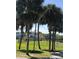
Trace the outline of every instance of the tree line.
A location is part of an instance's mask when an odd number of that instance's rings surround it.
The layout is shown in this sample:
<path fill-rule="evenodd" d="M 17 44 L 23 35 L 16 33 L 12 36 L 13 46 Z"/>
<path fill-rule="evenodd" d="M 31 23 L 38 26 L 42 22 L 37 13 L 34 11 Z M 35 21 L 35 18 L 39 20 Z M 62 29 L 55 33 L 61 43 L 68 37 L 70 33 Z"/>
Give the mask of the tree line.
<path fill-rule="evenodd" d="M 36 24 L 38 24 L 38 28 L 37 26 L 38 30 L 37 33 L 38 31 L 38 45 L 39 49 L 41 49 L 40 45 L 39 34 L 39 26 L 42 25 L 47 24 L 48 25 L 49 35 L 49 51 L 52 51 L 50 50 L 54 51 L 55 49 L 56 34 L 56 32 L 60 32 L 58 33 L 63 32 L 63 11 L 60 9 L 62 8 L 60 8 L 55 5 L 50 5 L 52 4 L 45 6 L 42 5 L 44 1 L 45 0 L 17 0 L 16 3 L 16 31 L 19 27 L 20 26 L 21 26 L 20 30 L 21 28 L 21 34 L 25 33 L 23 32 L 23 28 L 26 27 L 26 31 L 24 31 L 28 33 L 27 36 L 28 36 L 27 41 L 27 45 L 26 49 L 27 49 L 26 53 L 28 56 L 29 50 L 29 31 L 32 27 L 33 24 L 35 24 L 35 36 L 36 34 Z M 19 45 L 19 49 L 20 49 L 23 36 L 22 34 L 20 40 Z M 35 39 L 37 38 L 34 38 L 34 48 L 33 48 L 35 51 Z M 52 37 L 54 38 L 51 38 Z"/>

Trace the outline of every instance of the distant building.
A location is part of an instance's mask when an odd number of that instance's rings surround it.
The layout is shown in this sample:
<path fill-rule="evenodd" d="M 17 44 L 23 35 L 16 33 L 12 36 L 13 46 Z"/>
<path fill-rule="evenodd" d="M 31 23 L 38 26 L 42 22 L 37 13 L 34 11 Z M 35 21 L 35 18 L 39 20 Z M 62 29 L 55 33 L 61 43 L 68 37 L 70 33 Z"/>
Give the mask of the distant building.
<path fill-rule="evenodd" d="M 25 34 L 22 34 L 20 32 L 16 32 L 16 39 L 22 38 L 21 37 L 21 35 L 23 35 L 24 38 Z"/>
<path fill-rule="evenodd" d="M 35 38 L 35 36 L 37 40 L 38 37 L 38 33 L 36 33 L 36 37 L 34 32 L 30 32 L 29 34 L 29 38 Z M 45 39 L 45 38 L 44 34 L 40 33 L 39 34 L 39 39 Z M 18 39 L 21 38 L 21 33 L 17 32 L 16 35 L 17 40 Z M 27 34 L 23 34 L 22 33 L 23 37 L 27 38 Z"/>

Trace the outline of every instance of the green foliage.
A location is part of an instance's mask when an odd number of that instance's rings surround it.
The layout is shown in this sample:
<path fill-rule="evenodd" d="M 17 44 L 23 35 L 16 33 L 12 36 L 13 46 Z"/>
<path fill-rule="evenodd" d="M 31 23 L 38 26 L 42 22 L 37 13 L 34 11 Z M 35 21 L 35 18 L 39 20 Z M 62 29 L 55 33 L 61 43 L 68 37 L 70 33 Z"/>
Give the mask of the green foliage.
<path fill-rule="evenodd" d="M 58 35 L 57 33 L 56 37 L 56 41 L 63 42 L 63 35 Z"/>
<path fill-rule="evenodd" d="M 48 27 L 50 27 L 50 25 L 52 30 L 53 30 L 52 27 L 54 27 L 54 28 L 56 32 L 63 32 L 63 13 L 62 13 L 62 10 L 54 5 L 49 5 L 44 7 L 44 6 L 42 6 L 42 4 L 44 2 L 44 0 L 18 0 L 16 4 L 16 11 L 17 11 L 17 14 L 18 16 L 17 17 L 20 17 L 20 21 L 21 21 L 21 23 L 23 23 L 24 24 L 24 27 L 26 24 L 29 24 L 30 27 L 30 30 L 32 28 L 32 25 L 33 23 L 38 23 L 39 18 L 40 18 L 40 21 L 39 21 L 40 23 L 39 24 L 48 24 Z M 42 17 L 38 15 L 43 15 Z M 19 22 L 18 20 L 16 23 Z M 29 24 L 29 22 L 31 23 Z M 18 25 L 17 28 L 18 28 Z M 41 17 L 41 18 L 40 17 Z"/>
<path fill-rule="evenodd" d="M 16 7 L 17 15 L 19 15 L 23 13 L 25 9 L 26 5 L 26 0 L 17 0 L 16 3 Z"/>

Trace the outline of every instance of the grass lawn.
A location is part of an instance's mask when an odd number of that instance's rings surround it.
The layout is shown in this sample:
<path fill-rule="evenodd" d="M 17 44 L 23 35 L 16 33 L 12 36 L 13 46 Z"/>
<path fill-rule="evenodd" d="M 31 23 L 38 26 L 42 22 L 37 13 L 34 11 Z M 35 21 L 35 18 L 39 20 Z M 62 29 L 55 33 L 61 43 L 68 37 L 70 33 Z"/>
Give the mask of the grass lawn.
<path fill-rule="evenodd" d="M 30 40 L 29 47 L 29 52 L 30 56 L 27 56 L 26 53 L 26 42 L 22 42 L 21 49 L 19 50 L 18 48 L 19 44 L 16 40 L 16 57 L 28 57 L 26 58 L 33 57 L 50 57 L 51 55 L 49 51 L 48 50 L 49 45 L 49 41 L 40 41 L 41 49 L 40 51 L 38 48 L 38 42 L 36 40 L 36 42 L 35 45 L 36 43 L 35 47 L 35 51 L 33 51 L 33 43 L 35 42 L 31 41 Z M 58 51 L 63 50 L 63 43 L 58 42 L 54 43 L 56 44 L 55 49 Z"/>

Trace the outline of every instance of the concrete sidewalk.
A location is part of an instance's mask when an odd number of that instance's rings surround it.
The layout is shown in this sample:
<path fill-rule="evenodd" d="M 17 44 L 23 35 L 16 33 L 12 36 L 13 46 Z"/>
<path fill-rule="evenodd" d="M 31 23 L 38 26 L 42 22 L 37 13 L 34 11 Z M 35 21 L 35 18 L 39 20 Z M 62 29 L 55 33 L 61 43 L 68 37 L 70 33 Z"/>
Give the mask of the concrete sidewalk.
<path fill-rule="evenodd" d="M 63 52 L 51 52 L 51 57 L 45 58 L 36 58 L 39 59 L 63 59 L 62 55 L 63 57 Z M 33 58 L 24 58 L 18 57 L 15 59 L 35 59 Z M 32 56 L 33 56 L 33 55 L 32 54 Z"/>
<path fill-rule="evenodd" d="M 51 59 L 63 59 L 63 57 L 58 56 L 54 55 L 49 58 Z"/>
<path fill-rule="evenodd" d="M 24 58 L 18 57 L 20 58 L 15 58 L 18 59 L 27 59 L 29 58 Z"/>
<path fill-rule="evenodd" d="M 63 59 L 63 57 L 52 55 L 54 56 L 52 56 L 49 58 L 38 58 L 41 59 Z M 18 59 L 30 59 L 28 58 L 15 58 Z M 32 58 L 31 57 L 31 59 L 32 59 Z"/>

